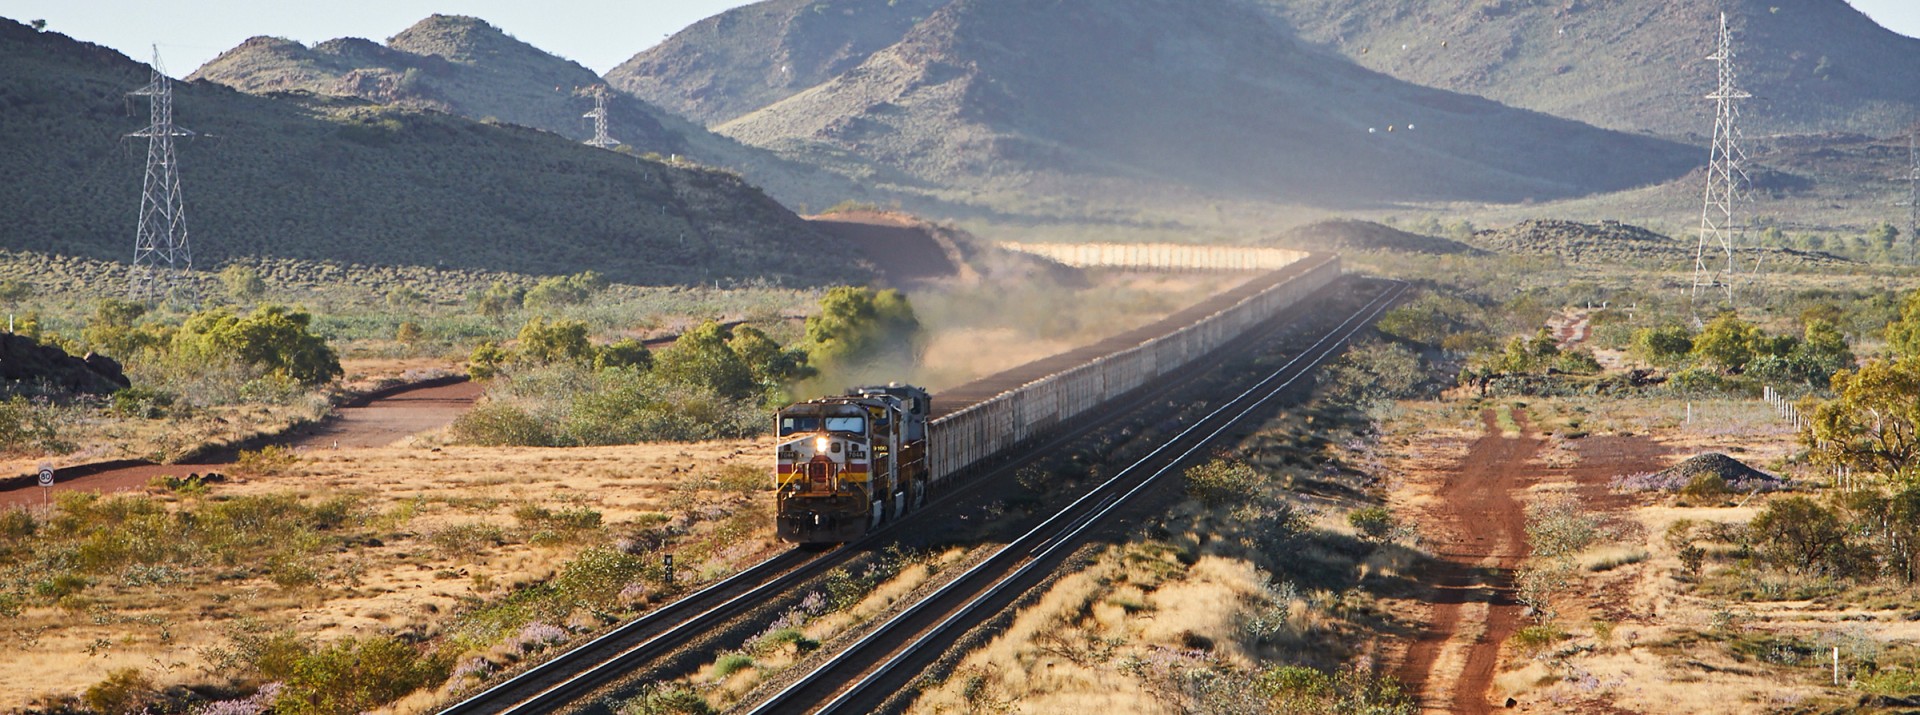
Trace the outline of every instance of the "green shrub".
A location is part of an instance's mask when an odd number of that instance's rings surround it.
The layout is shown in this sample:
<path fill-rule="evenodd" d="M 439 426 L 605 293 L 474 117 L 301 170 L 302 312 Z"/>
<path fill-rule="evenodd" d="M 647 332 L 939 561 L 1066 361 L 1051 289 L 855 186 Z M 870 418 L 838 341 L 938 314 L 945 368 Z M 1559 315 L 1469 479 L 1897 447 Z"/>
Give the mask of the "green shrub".
<path fill-rule="evenodd" d="M 717 659 L 713 666 L 712 672 L 714 679 L 724 679 L 742 670 L 755 666 L 753 658 L 749 655 L 741 653 L 728 653 Z"/>
<path fill-rule="evenodd" d="M 1844 578 L 1856 574 L 1871 563 L 1849 539 L 1847 527 L 1836 512 L 1805 496 L 1790 496 L 1772 501 L 1747 525 L 1756 551 L 1766 563 L 1785 570 Z"/>
<path fill-rule="evenodd" d="M 483 549 L 504 543 L 505 536 L 503 530 L 495 525 L 483 523 L 467 523 L 447 526 L 428 534 L 428 540 L 445 556 L 451 558 L 465 558 L 480 554 Z"/>
<path fill-rule="evenodd" d="M 86 578 L 78 574 L 68 572 L 53 575 L 35 584 L 34 588 L 35 594 L 51 602 L 83 591 L 92 583 Z"/>
<path fill-rule="evenodd" d="M 287 715 L 350 715 L 385 705 L 420 688 L 437 685 L 448 677 L 451 666 L 446 658 L 435 655 L 421 655 L 411 646 L 389 637 L 348 637 L 303 657 L 297 664 L 275 703 L 275 711 Z"/>
<path fill-rule="evenodd" d="M 542 363 L 566 362 L 591 363 L 596 351 L 588 339 L 588 328 L 584 322 L 576 320 L 558 320 L 549 322 L 537 315 L 524 324 L 519 334 L 518 354 L 522 359 Z"/>
<path fill-rule="evenodd" d="M 559 446 L 557 440 L 544 423 L 522 408 L 497 402 L 486 402 L 472 408 L 458 416 L 450 428 L 451 436 L 459 443 L 486 446 Z"/>
<path fill-rule="evenodd" d="M 1717 474 L 1709 472 L 1696 475 L 1679 491 L 1681 495 L 1698 499 L 1711 499 L 1723 496 L 1729 492 L 1729 487 L 1725 479 Z"/>
<path fill-rule="evenodd" d="M 1263 479 L 1246 463 L 1217 459 L 1204 464 L 1189 468 L 1184 473 L 1187 495 L 1210 507 L 1217 507 L 1229 504 L 1245 502 L 1257 495 Z"/>
<path fill-rule="evenodd" d="M 151 678 L 140 669 L 128 667 L 111 671 L 105 679 L 87 688 L 80 700 L 89 708 L 103 715 L 124 715 L 144 712 L 157 701 L 159 694 Z"/>
<path fill-rule="evenodd" d="M 1347 516 L 1348 521 L 1364 538 L 1374 541 L 1384 541 L 1393 531 L 1398 524 L 1389 510 L 1383 506 L 1372 506 L 1352 511 Z"/>
<path fill-rule="evenodd" d="M 717 712 L 696 690 L 682 684 L 663 688 L 650 688 L 638 696 L 629 700 L 619 708 L 619 715 L 713 715 Z"/>
<path fill-rule="evenodd" d="M 270 305 L 261 307 L 243 318 L 224 308 L 205 311 L 189 317 L 173 337 L 172 350 L 175 359 L 198 363 L 229 359 L 266 370 L 308 385 L 326 382 L 343 374 L 337 356 L 324 340 L 310 331 L 311 315 L 305 312 Z"/>
<path fill-rule="evenodd" d="M 59 453 L 65 445 L 59 438 L 59 419 L 53 406 L 32 403 L 25 398 L 17 395 L 0 403 L 0 453 L 20 453 L 37 450 Z"/>
<path fill-rule="evenodd" d="M 171 394 L 160 390 L 138 387 L 131 387 L 116 391 L 112 396 L 112 410 L 117 416 L 133 418 L 153 419 L 165 416 L 167 409 L 173 406 L 176 398 Z"/>
<path fill-rule="evenodd" d="M 1528 652 L 1536 652 L 1553 646 L 1567 637 L 1566 633 L 1557 627 L 1550 624 L 1527 626 L 1517 630 L 1511 637 L 1510 642 L 1518 648 Z"/>
<path fill-rule="evenodd" d="M 1883 695 L 1909 695 L 1920 693 L 1920 670 L 1906 669 L 1884 669 L 1859 677 L 1855 682 L 1854 687 L 1862 692 Z"/>
<path fill-rule="evenodd" d="M 498 376 L 501 367 L 511 359 L 511 355 L 494 342 L 481 342 L 475 347 L 468 359 L 468 373 L 470 378 L 476 381 L 490 380 Z"/>
<path fill-rule="evenodd" d="M 617 550 L 603 547 L 592 547 L 583 551 L 564 567 L 550 583 L 555 596 L 565 602 L 611 611 L 620 605 L 618 594 L 627 586 L 640 582 L 662 583 L 664 579 L 663 567 L 651 559 Z"/>
<path fill-rule="evenodd" d="M 239 453 L 234 466 L 234 471 L 250 476 L 263 477 L 284 476 L 299 462 L 299 456 L 291 450 L 277 445 L 269 445 L 256 450 L 244 450 Z"/>

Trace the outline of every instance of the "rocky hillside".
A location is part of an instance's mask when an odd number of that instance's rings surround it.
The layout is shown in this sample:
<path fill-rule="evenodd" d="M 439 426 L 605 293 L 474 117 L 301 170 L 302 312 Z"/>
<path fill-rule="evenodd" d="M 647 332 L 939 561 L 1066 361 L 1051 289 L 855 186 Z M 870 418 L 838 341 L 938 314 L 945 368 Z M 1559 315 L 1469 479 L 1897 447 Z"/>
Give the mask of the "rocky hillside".
<path fill-rule="evenodd" d="M 362 38 L 340 38 L 308 46 L 281 38 L 255 37 L 200 67 L 188 78 L 208 80 L 254 94 L 301 91 L 322 95 L 359 98 L 386 106 L 418 108 L 536 128 L 581 141 L 593 136 L 592 121 L 582 116 L 596 106 L 590 91 L 604 81 L 589 69 L 521 41 L 478 18 L 434 14 L 391 38 L 383 45 Z M 624 92 L 609 92 L 609 135 L 623 143 L 622 151 L 684 157 L 699 163 L 737 171 L 784 201 L 822 206 L 865 196 L 864 192 L 840 176 L 780 159 L 767 151 L 738 144 Z"/>
<path fill-rule="evenodd" d="M 1436 0 L 1254 0 L 1297 29 L 1301 36 L 1371 68 L 1412 82 L 1491 98 L 1509 104 L 1623 130 L 1648 130 L 1674 136 L 1711 133 L 1711 105 L 1703 98 L 1717 83 L 1712 64 L 1701 59 L 1713 53 L 1721 9 L 1728 11 L 1743 86 L 1756 97 L 1743 110 L 1749 134 L 1845 130 L 1885 135 L 1913 117 L 1920 104 L 1920 41 L 1887 30 L 1840 0 Z"/>
<path fill-rule="evenodd" d="M 948 0 L 768 0 L 725 11 L 691 26 L 608 72 L 607 79 L 615 86 L 679 114 L 709 124 L 721 123 L 778 101 L 850 70 L 875 52 L 893 44 Z"/>
<path fill-rule="evenodd" d="M 1503 254 L 1550 256 L 1575 264 L 1619 266 L 1624 265 L 1666 268 L 1691 267 L 1698 245 L 1696 237 L 1670 237 L 1641 227 L 1614 221 L 1591 223 L 1562 220 L 1541 219 L 1524 221 L 1507 227 L 1476 231 L 1469 242 L 1477 247 Z M 1768 270 L 1792 270 L 1845 264 L 1850 262 L 1827 253 L 1768 247 L 1764 248 L 1742 248 L 1760 256 Z"/>
<path fill-rule="evenodd" d="M 717 128 L 747 143 L 794 152 L 858 153 L 931 184 L 989 192 L 1041 193 L 1115 202 L 1180 200 L 1181 193 L 1339 205 L 1408 200 L 1523 201 L 1609 191 L 1656 182 L 1683 174 L 1702 160 L 1696 150 L 1650 138 L 1616 133 L 1455 93 L 1415 86 L 1299 44 L 1277 22 L 1234 0 L 953 0 L 910 31 L 902 40 L 818 86 Z"/>
<path fill-rule="evenodd" d="M 300 101 L 257 97 L 207 82 L 175 83 L 176 123 L 198 133 L 178 146 L 189 227 L 197 265 L 214 266 L 231 257 L 255 256 L 387 265 L 419 265 L 554 274 L 593 269 L 621 282 L 667 284 L 730 278 L 799 282 L 862 280 L 869 273 L 847 261 L 821 262 L 814 257 L 848 250 L 732 174 L 670 165 L 586 147 L 556 134 L 351 99 L 312 97 Z M 17 207 L 0 226 L 0 248 L 119 260 L 129 257 L 145 151 L 124 136 L 145 123 L 144 104 L 130 116 L 126 93 L 147 83 L 150 69 L 110 50 L 0 19 L 0 131 L 13 139 L 0 144 L 0 203 Z"/>

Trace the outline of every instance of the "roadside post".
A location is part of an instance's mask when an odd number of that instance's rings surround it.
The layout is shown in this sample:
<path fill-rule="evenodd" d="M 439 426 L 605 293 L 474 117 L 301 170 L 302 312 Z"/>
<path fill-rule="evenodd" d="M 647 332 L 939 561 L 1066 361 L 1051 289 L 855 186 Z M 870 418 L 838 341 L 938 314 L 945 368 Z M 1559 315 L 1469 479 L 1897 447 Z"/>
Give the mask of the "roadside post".
<path fill-rule="evenodd" d="M 38 467 L 38 483 L 43 491 L 43 503 L 50 505 L 50 487 L 54 484 L 55 478 L 55 473 L 53 467 L 49 464 L 42 464 Z"/>
<path fill-rule="evenodd" d="M 674 558 L 672 554 L 663 554 L 664 575 L 666 583 L 670 588 L 674 583 Z"/>

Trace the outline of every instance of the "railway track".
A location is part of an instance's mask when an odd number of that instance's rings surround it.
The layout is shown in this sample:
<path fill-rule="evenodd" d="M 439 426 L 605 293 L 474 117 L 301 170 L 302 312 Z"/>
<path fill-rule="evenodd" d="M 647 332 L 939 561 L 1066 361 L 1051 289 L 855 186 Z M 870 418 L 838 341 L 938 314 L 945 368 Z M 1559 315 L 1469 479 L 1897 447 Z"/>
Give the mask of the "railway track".
<path fill-rule="evenodd" d="M 980 622 L 1044 579 L 1103 519 L 1184 463 L 1190 457 L 1304 377 L 1397 300 L 1407 286 L 1401 282 L 1347 318 L 1314 345 L 1083 496 L 922 599 L 874 627 L 838 653 L 753 708 L 750 713 L 866 713 L 880 711 L 971 625 Z"/>
<path fill-rule="evenodd" d="M 721 624 L 729 622 L 867 552 L 875 542 L 886 539 L 906 520 L 887 525 L 860 541 L 821 553 L 798 549 L 777 555 L 724 580 L 701 589 L 441 711 L 443 715 L 517 715 L 574 709 L 603 693 L 605 689 L 667 657 Z M 1192 376 L 1165 381 L 1116 401 L 1101 419 L 1086 420 L 1047 436 L 1018 452 L 1026 457 L 999 460 L 927 504 L 915 514 L 929 513 L 945 504 L 968 497 L 993 475 L 1021 467 L 1038 454 L 1066 445 L 1148 405 L 1167 398 L 1191 380 Z M 1245 353 L 1302 312 L 1296 306 L 1218 352 L 1223 356 Z"/>

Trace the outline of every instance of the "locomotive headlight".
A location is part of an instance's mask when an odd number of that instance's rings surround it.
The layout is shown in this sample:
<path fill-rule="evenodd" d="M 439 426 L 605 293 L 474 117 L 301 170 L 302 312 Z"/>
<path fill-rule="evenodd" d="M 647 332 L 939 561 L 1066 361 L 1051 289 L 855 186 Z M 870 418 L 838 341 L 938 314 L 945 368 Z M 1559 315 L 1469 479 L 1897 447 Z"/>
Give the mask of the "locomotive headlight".
<path fill-rule="evenodd" d="M 816 453 L 824 453 L 828 450 L 829 444 L 829 438 L 825 436 L 816 437 L 815 443 Z"/>

